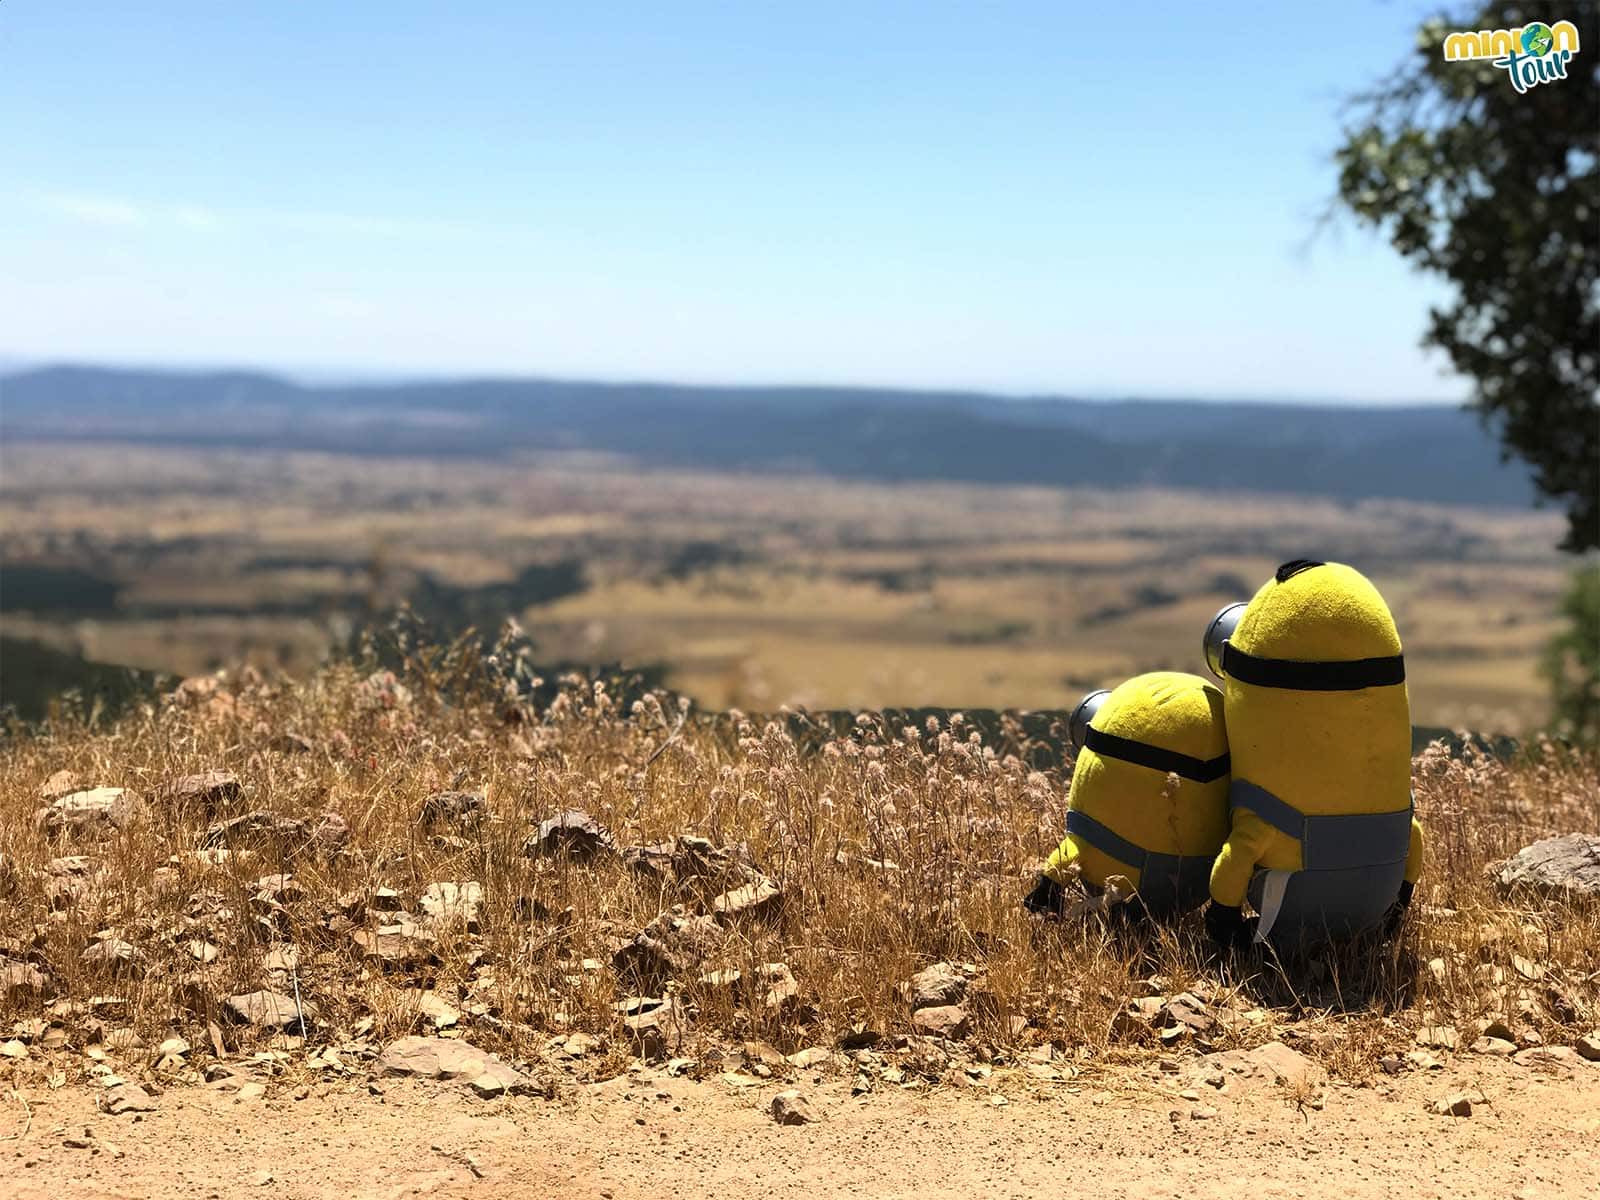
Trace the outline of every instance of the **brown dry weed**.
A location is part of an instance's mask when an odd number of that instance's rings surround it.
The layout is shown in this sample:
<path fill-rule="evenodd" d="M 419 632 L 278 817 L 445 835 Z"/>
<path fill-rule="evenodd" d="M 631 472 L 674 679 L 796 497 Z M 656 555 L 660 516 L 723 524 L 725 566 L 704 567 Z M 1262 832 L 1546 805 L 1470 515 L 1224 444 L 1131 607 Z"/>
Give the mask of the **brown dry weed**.
<path fill-rule="evenodd" d="M 902 729 L 864 712 L 846 737 L 808 728 L 804 717 L 698 719 L 658 692 L 624 704 L 604 682 L 518 680 L 515 661 L 458 648 L 408 653 L 396 672 L 345 662 L 297 682 L 245 672 L 197 681 L 109 726 L 67 712 L 0 745 L 0 949 L 11 984 L 0 993 L 0 1017 L 84 1046 L 117 1036 L 153 1047 L 176 1034 L 204 1049 L 220 1036 L 228 1053 L 370 1045 L 433 1027 L 426 1006 L 442 999 L 474 1042 L 530 1061 L 562 1035 L 592 1034 L 601 1071 L 621 1069 L 635 1050 L 617 1005 L 631 994 L 670 994 L 686 1017 L 685 1057 L 737 1039 L 764 1039 L 784 1052 L 914 1034 L 903 981 L 937 960 L 963 964 L 969 976 L 967 1050 L 981 1060 L 1053 1047 L 1057 1057 L 1088 1065 L 1183 1045 L 1249 1046 L 1287 1032 L 1345 1077 L 1370 1074 L 1379 1055 L 1453 1029 L 1462 1050 L 1497 1019 L 1524 1045 L 1571 1040 L 1596 1024 L 1600 911 L 1495 891 L 1485 868 L 1542 835 L 1597 828 L 1600 794 L 1594 757 L 1541 742 L 1513 763 L 1434 745 L 1415 762 L 1416 801 L 1431 838 L 1425 879 L 1403 934 L 1285 970 L 1271 962 L 1215 963 L 1196 917 L 1164 930 L 1040 922 L 1018 904 L 1061 827 L 1071 763 L 1036 771 L 1038 746 L 986 743 L 959 719 Z M 782 890 L 775 910 L 721 920 L 701 962 L 666 983 L 613 967 L 614 953 L 665 911 L 702 914 L 730 877 L 677 872 L 637 850 L 690 834 L 707 839 L 737 883 L 750 864 Z M 65 770 L 82 786 L 130 787 L 144 799 L 140 818 L 99 836 L 49 833 L 36 818 L 44 783 Z M 225 998 L 265 987 L 285 992 L 315 1015 L 302 1039 L 229 1022 Z M 615 844 L 588 858 L 527 853 L 540 822 L 577 808 L 606 828 Z M 1205 1004 L 1210 1027 L 1166 1032 L 1127 1016 L 1134 1001 L 1189 990 Z M 303 836 L 230 841 L 231 853 L 206 848 L 212 823 L 255 810 L 304 821 Z M 421 902 L 431 884 L 479 884 L 484 902 L 472 923 L 431 920 Z M 168 796 L 171 780 L 213 768 L 235 773 L 240 794 L 209 809 Z M 484 793 L 487 816 L 423 821 L 424 800 L 453 786 Z M 415 955 L 387 962 L 360 944 L 397 922 L 419 938 Z M 763 964 L 787 963 L 798 994 L 772 994 Z M 129 957 L 86 950 L 120 941 Z"/>

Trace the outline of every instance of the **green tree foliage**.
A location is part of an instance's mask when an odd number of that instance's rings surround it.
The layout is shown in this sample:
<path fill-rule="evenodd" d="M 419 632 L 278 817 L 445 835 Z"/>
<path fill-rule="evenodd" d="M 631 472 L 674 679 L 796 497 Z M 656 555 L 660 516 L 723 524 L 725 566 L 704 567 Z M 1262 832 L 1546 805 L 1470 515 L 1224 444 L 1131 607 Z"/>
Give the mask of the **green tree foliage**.
<path fill-rule="evenodd" d="M 1556 730 L 1581 745 L 1600 745 L 1600 565 L 1590 565 L 1575 572 L 1562 604 L 1562 614 L 1570 623 L 1570 628 L 1552 640 L 1547 649 L 1542 669 L 1552 688 Z"/>
<path fill-rule="evenodd" d="M 1433 309 L 1423 344 L 1440 348 L 1474 385 L 1473 404 L 1506 449 L 1530 463 L 1539 490 L 1565 508 L 1570 522 L 1562 547 L 1577 553 L 1600 545 L 1600 95 L 1600 2 L 1578 0 L 1547 11 L 1505 4 L 1430 21 L 1420 29 L 1416 54 L 1387 83 L 1354 99 L 1344 142 L 1337 152 L 1339 203 L 1386 235 L 1400 254 L 1423 271 L 1444 277 L 1454 286 L 1452 301 Z M 1506 71 L 1486 61 L 1445 61 L 1442 48 L 1447 31 L 1509 28 L 1562 18 L 1572 21 L 1580 31 L 1580 50 L 1568 64 L 1568 77 L 1517 91 Z"/>

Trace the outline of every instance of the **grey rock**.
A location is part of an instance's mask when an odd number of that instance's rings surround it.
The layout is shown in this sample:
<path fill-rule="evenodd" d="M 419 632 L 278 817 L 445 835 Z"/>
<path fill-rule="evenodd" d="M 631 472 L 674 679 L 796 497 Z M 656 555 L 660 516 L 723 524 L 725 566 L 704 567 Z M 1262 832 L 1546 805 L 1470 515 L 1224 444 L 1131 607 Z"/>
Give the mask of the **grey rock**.
<path fill-rule="evenodd" d="M 1454 1025 L 1423 1025 L 1414 1037 L 1417 1044 L 1428 1048 L 1454 1051 L 1458 1049 L 1460 1044 L 1460 1032 Z"/>
<path fill-rule="evenodd" d="M 1470 1046 L 1470 1052 L 1499 1057 L 1509 1057 L 1517 1051 L 1515 1042 L 1493 1037 L 1484 1036 L 1477 1039 Z"/>
<path fill-rule="evenodd" d="M 1325 1081 L 1326 1073 L 1316 1062 L 1281 1042 L 1273 1041 L 1245 1053 L 1246 1058 L 1268 1073 L 1272 1075 L 1276 1082 L 1293 1087 L 1319 1085 Z"/>
<path fill-rule="evenodd" d="M 287 902 L 300 898 L 304 893 L 304 889 L 295 880 L 293 874 L 280 872 L 264 876 L 254 881 L 254 899 L 263 904 Z"/>
<path fill-rule="evenodd" d="M 759 876 L 749 882 L 715 897 L 712 902 L 713 913 L 727 922 L 740 918 L 757 919 L 771 918 L 780 911 L 782 903 L 782 891 L 776 882 L 764 876 Z"/>
<path fill-rule="evenodd" d="M 242 792 L 238 776 L 232 772 L 221 770 L 208 770 L 171 780 L 160 792 L 161 799 L 169 805 L 198 808 L 210 812 L 236 801 Z"/>
<path fill-rule="evenodd" d="M 104 1108 L 112 1117 L 131 1113 L 144 1113 L 156 1111 L 159 1106 L 157 1100 L 136 1083 L 124 1083 L 107 1091 L 104 1098 Z"/>
<path fill-rule="evenodd" d="M 840 1049 L 846 1051 L 861 1050 L 875 1045 L 883 1039 L 883 1033 L 864 1024 L 859 1024 L 839 1034 L 837 1042 Z"/>
<path fill-rule="evenodd" d="M 563 854 L 576 859 L 588 859 L 614 850 L 614 842 L 610 833 L 591 816 L 580 810 L 567 810 L 540 824 L 537 834 L 526 844 L 526 851 L 531 856 Z"/>
<path fill-rule="evenodd" d="M 311 843 L 311 830 L 306 821 L 259 809 L 210 826 L 202 837 L 201 848 L 211 850 L 227 848 L 231 850 L 250 849 L 274 850 L 292 856 L 305 850 Z"/>
<path fill-rule="evenodd" d="M 443 824 L 470 827 L 480 823 L 488 814 L 487 798 L 484 792 L 446 790 L 429 795 L 423 802 L 420 815 L 422 823 L 429 826 Z"/>
<path fill-rule="evenodd" d="M 1464 1091 L 1454 1091 L 1433 1102 L 1431 1109 L 1435 1114 L 1440 1115 L 1465 1118 L 1472 1115 L 1474 1103 L 1480 1103 L 1484 1101 L 1481 1094 Z"/>
<path fill-rule="evenodd" d="M 771 1010 L 781 1009 L 796 999 L 799 993 L 798 984 L 786 962 L 761 964 L 748 975 L 740 969 L 724 969 L 703 974 L 699 978 L 698 984 L 709 992 L 721 993 L 736 1001 L 748 991 L 754 991 L 764 1007 Z"/>
<path fill-rule="evenodd" d="M 969 981 L 956 967 L 947 962 L 938 962 L 912 976 L 909 986 L 911 1008 L 915 1011 L 922 1008 L 958 1005 L 965 997 Z"/>
<path fill-rule="evenodd" d="M 269 946 L 262 956 L 261 965 L 263 971 L 270 973 L 288 973 L 294 971 L 299 965 L 300 956 L 298 947 L 291 943 L 278 943 Z"/>
<path fill-rule="evenodd" d="M 509 1090 L 506 1080 L 499 1075 L 491 1071 L 486 1071 L 470 1081 L 469 1086 L 475 1094 L 482 1098 L 488 1099 L 495 1098 L 505 1095 Z"/>
<path fill-rule="evenodd" d="M 1207 1005 L 1192 993 L 1185 992 L 1167 1002 L 1163 1013 L 1167 1028 L 1181 1028 L 1197 1034 L 1205 1034 L 1216 1024 L 1209 1014 Z"/>
<path fill-rule="evenodd" d="M 133 945 L 119 938 L 109 937 L 94 942 L 84 950 L 80 957 L 81 961 L 93 965 L 107 966 L 113 969 L 126 969 L 137 963 L 141 956 Z"/>
<path fill-rule="evenodd" d="M 787 1061 L 784 1055 L 769 1042 L 758 1040 L 748 1040 L 741 1045 L 741 1052 L 748 1067 L 762 1066 L 772 1070 L 784 1067 Z"/>
<path fill-rule="evenodd" d="M 802 1049 L 786 1057 L 790 1065 L 802 1070 L 814 1068 L 829 1062 L 833 1053 L 823 1046 L 811 1046 Z"/>
<path fill-rule="evenodd" d="M 434 940 L 431 933 L 404 914 L 399 914 L 401 919 L 391 924 L 379 925 L 372 929 L 358 929 L 351 934 L 352 941 L 363 951 L 364 956 L 397 966 L 418 965 L 431 961 L 434 956 Z"/>
<path fill-rule="evenodd" d="M 688 1024 L 686 1015 L 676 1002 L 670 1000 L 624 1017 L 622 1023 L 640 1057 L 649 1060 L 658 1060 L 677 1054 L 683 1046 Z"/>
<path fill-rule="evenodd" d="M 380 1072 L 387 1075 L 446 1080 L 463 1080 L 484 1097 L 535 1090 L 532 1080 L 493 1054 L 483 1050 L 462 1039 L 409 1036 L 390 1044 L 380 1054 L 377 1064 Z"/>
<path fill-rule="evenodd" d="M 442 995 L 431 990 L 413 990 L 409 995 L 415 1002 L 419 1014 L 430 1022 L 436 1029 L 444 1029 L 457 1025 L 462 1017 L 459 1009 Z"/>
<path fill-rule="evenodd" d="M 721 944 L 724 932 L 710 916 L 687 916 L 678 911 L 661 914 L 613 956 L 613 966 L 623 978 L 635 980 L 642 990 L 654 991 L 658 985 L 671 978 L 687 976 L 697 971 L 703 963 Z"/>
<path fill-rule="evenodd" d="M 711 881 L 725 888 L 741 886 L 764 878 L 756 867 L 747 845 L 741 844 L 719 848 L 707 839 L 692 835 L 680 835 L 676 840 L 672 863 L 673 872 L 680 882 L 699 880 Z"/>
<path fill-rule="evenodd" d="M 721 994 L 730 997 L 736 995 L 740 989 L 744 976 L 743 971 L 735 968 L 726 968 L 702 974 L 699 979 L 699 985 L 708 992 Z"/>
<path fill-rule="evenodd" d="M 1529 889 L 1555 899 L 1600 899 L 1600 836 L 1578 833 L 1537 841 L 1503 862 L 1495 872 L 1496 881 L 1503 891 Z"/>
<path fill-rule="evenodd" d="M 807 1124 L 813 1121 L 814 1117 L 809 1103 L 798 1090 L 788 1090 L 780 1093 L 773 1098 L 770 1108 L 773 1118 L 779 1125 L 792 1126 Z"/>
<path fill-rule="evenodd" d="M 1495 1039 L 1515 1043 L 1517 1039 L 1517 1035 L 1506 1021 L 1497 1018 L 1492 1020 L 1480 1030 L 1480 1037 Z"/>
<path fill-rule="evenodd" d="M 1266 1077 L 1289 1088 L 1319 1087 L 1326 1082 L 1326 1072 L 1319 1064 L 1280 1041 L 1272 1041 L 1249 1051 L 1231 1050 L 1208 1056 L 1206 1061 L 1218 1069 L 1244 1076 Z M 1406 1060 L 1416 1066 L 1423 1065 L 1408 1054 Z"/>
<path fill-rule="evenodd" d="M 675 841 L 629 847 L 621 853 L 626 866 L 639 873 L 661 879 L 672 872 L 677 846 Z"/>
<path fill-rule="evenodd" d="M 920 1032 L 932 1036 L 956 1039 L 964 1037 L 968 1031 L 969 1026 L 966 1012 L 958 1006 L 949 1005 L 927 1007 L 914 1011 L 911 1024 Z"/>
<path fill-rule="evenodd" d="M 1588 1068 L 1590 1063 L 1575 1048 L 1564 1046 L 1536 1046 L 1521 1050 L 1513 1055 L 1511 1061 L 1518 1065 L 1549 1074 L 1569 1074 L 1576 1068 Z"/>
<path fill-rule="evenodd" d="M 101 787 L 62 795 L 37 813 L 38 824 L 46 833 L 54 835 L 101 836 L 127 828 L 143 814 L 145 805 L 141 798 L 129 788 Z"/>
<path fill-rule="evenodd" d="M 257 1029 L 290 1029 L 301 1025 L 301 1012 L 309 1024 L 315 1017 L 314 1007 L 303 998 L 298 1011 L 293 997 L 270 989 L 230 996 L 225 1002 L 225 1009 L 237 1019 Z"/>
<path fill-rule="evenodd" d="M 779 962 L 764 964 L 757 969 L 757 977 L 762 987 L 762 1005 L 769 1010 L 780 1010 L 796 1001 L 799 995 L 799 986 L 792 972 L 786 963 Z"/>

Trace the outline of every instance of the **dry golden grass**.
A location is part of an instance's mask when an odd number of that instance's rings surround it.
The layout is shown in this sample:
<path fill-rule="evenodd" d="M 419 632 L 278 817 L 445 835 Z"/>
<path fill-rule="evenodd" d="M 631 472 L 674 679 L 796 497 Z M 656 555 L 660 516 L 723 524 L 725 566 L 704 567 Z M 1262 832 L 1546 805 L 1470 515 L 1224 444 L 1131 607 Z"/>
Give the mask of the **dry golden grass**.
<path fill-rule="evenodd" d="M 534 1058 L 555 1034 L 584 1031 L 598 1039 L 597 1071 L 617 1071 L 632 1052 L 615 1004 L 647 982 L 611 967 L 614 951 L 674 904 L 699 913 L 723 883 L 638 871 L 622 855 L 529 857 L 523 847 L 542 819 L 580 808 L 610 829 L 622 849 L 697 833 L 719 847 L 740 847 L 783 891 L 778 915 L 721 924 L 703 964 L 665 985 L 690 1015 L 686 1055 L 738 1038 L 765 1038 L 786 1052 L 872 1029 L 890 1037 L 913 1032 L 902 981 L 940 959 L 972 965 L 970 1054 L 1011 1057 L 1048 1042 L 1079 1063 L 1111 1062 L 1163 1045 L 1156 1032 L 1119 1016 L 1135 998 L 1195 990 L 1216 1020 L 1203 1045 L 1250 1045 L 1288 1031 L 1347 1077 L 1371 1072 L 1378 1051 L 1409 1047 L 1419 1026 L 1453 1026 L 1464 1050 L 1488 1021 L 1502 1018 L 1524 1043 L 1568 1041 L 1596 1024 L 1600 910 L 1495 893 L 1484 866 L 1544 834 L 1597 829 L 1600 795 L 1595 759 L 1544 744 L 1515 766 L 1432 748 L 1416 762 L 1417 801 L 1433 846 L 1417 904 L 1401 939 L 1356 947 L 1286 974 L 1269 962 L 1213 963 L 1196 917 L 1168 931 L 1039 922 L 1017 903 L 1061 827 L 1069 768 L 1030 770 L 1018 733 L 989 746 L 962 724 L 899 730 L 864 712 L 847 738 L 807 730 L 805 721 L 680 720 L 676 701 L 649 694 L 626 711 L 604 687 L 570 679 L 542 706 L 499 691 L 519 663 L 506 644 L 487 666 L 470 651 L 412 653 L 397 679 L 354 664 L 333 665 L 299 682 L 269 681 L 247 670 L 209 692 L 194 686 L 104 729 L 68 715 L 0 746 L 0 954 L 43 973 L 47 994 L 0 993 L 0 1016 L 57 1022 L 71 1044 L 89 1044 L 126 1025 L 152 1047 L 175 1032 L 205 1048 L 215 1021 L 233 1053 L 274 1044 L 295 1054 L 427 1031 L 419 988 L 445 998 L 475 1043 Z M 374 894 L 386 887 L 420 920 L 423 890 L 444 881 L 480 883 L 485 900 L 477 927 L 429 926 L 426 956 L 408 965 L 366 958 L 351 935 L 395 921 Z M 63 769 L 90 785 L 136 788 L 148 804 L 143 818 L 101 839 L 52 838 L 35 820 L 41 784 Z M 349 839 L 333 854 L 302 840 L 223 855 L 198 853 L 211 820 L 254 809 L 315 822 L 331 812 L 348 825 Z M 314 1006 L 318 1016 L 305 1043 L 227 1024 L 221 1000 L 269 984 Z M 162 799 L 168 781 L 211 768 L 236 772 L 242 794 L 212 814 Z M 422 802 L 454 781 L 488 795 L 487 821 L 424 825 Z M 768 1008 L 754 971 L 786 962 L 800 987 L 794 1001 Z M 112 935 L 135 948 L 133 963 L 85 962 L 84 950 Z M 267 974 L 262 954 L 290 944 L 299 967 Z M 733 988 L 704 983 L 700 972 L 731 967 L 745 974 Z M 62 889 L 69 865 L 87 881 L 75 898 Z M 263 879 L 287 872 L 294 885 L 274 895 Z M 194 957 L 199 943 L 218 949 L 213 962 Z"/>

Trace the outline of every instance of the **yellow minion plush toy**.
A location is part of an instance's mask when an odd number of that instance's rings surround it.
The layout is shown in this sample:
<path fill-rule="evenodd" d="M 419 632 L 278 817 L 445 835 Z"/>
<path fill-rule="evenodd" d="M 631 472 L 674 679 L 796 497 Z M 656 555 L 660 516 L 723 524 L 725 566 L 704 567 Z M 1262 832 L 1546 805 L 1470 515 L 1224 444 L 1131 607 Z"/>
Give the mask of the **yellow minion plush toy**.
<path fill-rule="evenodd" d="M 1036 886 L 1023 903 L 1035 912 L 1059 912 L 1063 906 L 1063 886 L 1076 874 L 1093 889 L 1103 888 L 1109 877 L 1120 875 L 1131 881 L 1146 912 L 1165 917 L 1191 910 L 1205 901 L 1211 864 L 1227 832 L 1228 745 L 1221 691 L 1201 678 L 1173 671 L 1139 675 L 1109 692 L 1095 692 L 1079 704 L 1068 724 L 1078 752 L 1070 790 L 1065 839 L 1049 858 Z M 1177 786 L 1169 786 L 1168 775 L 1177 775 Z"/>
<path fill-rule="evenodd" d="M 1400 639 L 1390 612 L 1377 590 L 1360 572 L 1341 564 L 1298 559 L 1281 566 L 1249 603 L 1228 606 L 1214 619 L 1204 641 L 1208 663 L 1223 682 L 1232 763 L 1230 832 L 1212 868 L 1206 924 L 1214 939 L 1240 947 L 1252 936 L 1240 910 L 1247 893 L 1259 916 L 1254 938 L 1283 949 L 1356 934 L 1402 915 L 1422 866 L 1422 833 L 1413 817 L 1410 784 L 1411 728 Z"/>

